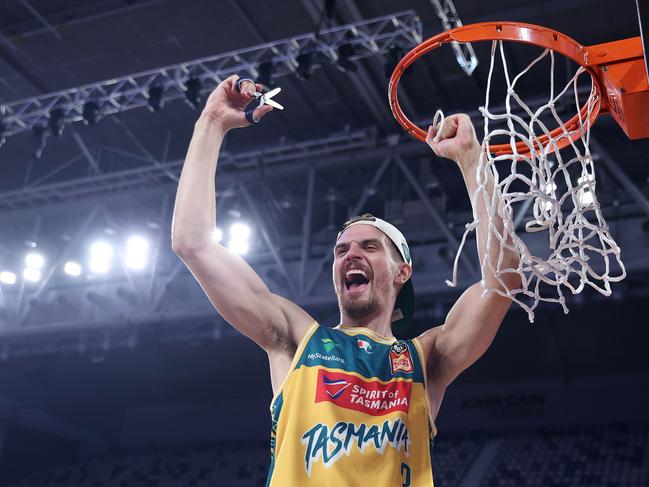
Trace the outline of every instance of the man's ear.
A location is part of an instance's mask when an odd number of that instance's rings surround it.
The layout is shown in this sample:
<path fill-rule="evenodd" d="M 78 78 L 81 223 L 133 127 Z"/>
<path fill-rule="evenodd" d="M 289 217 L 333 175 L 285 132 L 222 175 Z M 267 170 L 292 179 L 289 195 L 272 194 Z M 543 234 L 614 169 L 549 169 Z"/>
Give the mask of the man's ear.
<path fill-rule="evenodd" d="M 397 275 L 397 279 L 400 284 L 403 284 L 409 280 L 412 274 L 412 268 L 409 264 L 405 263 L 401 263 L 399 266 L 399 271 Z"/>

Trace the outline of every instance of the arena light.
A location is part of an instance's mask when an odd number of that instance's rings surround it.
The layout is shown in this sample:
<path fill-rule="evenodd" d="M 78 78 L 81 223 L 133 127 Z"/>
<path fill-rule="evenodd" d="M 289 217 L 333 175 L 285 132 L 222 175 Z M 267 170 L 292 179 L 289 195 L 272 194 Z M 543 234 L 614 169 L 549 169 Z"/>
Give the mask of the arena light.
<path fill-rule="evenodd" d="M 0 145 L 1 147 L 4 143 L 6 139 L 8 132 L 8 131 L 5 124 L 1 119 L 0 122 Z"/>
<path fill-rule="evenodd" d="M 32 154 L 32 155 L 37 161 L 41 158 L 44 150 L 47 144 L 47 139 L 50 133 L 47 131 L 45 126 L 35 125 L 32 130 L 34 138 L 36 142 L 36 146 Z"/>
<path fill-rule="evenodd" d="M 28 268 L 39 269 L 43 268 L 44 262 L 44 258 L 41 254 L 32 252 L 26 255 L 24 263 Z"/>
<path fill-rule="evenodd" d="M 101 110 L 99 104 L 93 100 L 89 100 L 84 103 L 82 112 L 83 122 L 85 125 L 90 126 L 97 124 L 101 118 Z"/>
<path fill-rule="evenodd" d="M 594 184 L 594 177 L 587 175 L 577 179 L 578 186 L 583 184 L 582 188 L 578 192 L 578 197 L 579 203 L 581 207 L 585 207 L 593 204 L 594 200 L 591 184 Z"/>
<path fill-rule="evenodd" d="M 151 111 L 157 112 L 163 107 L 164 103 L 163 99 L 164 93 L 164 88 L 159 85 L 154 85 L 149 88 L 148 93 L 148 104 Z"/>
<path fill-rule="evenodd" d="M 40 281 L 41 277 L 41 271 L 38 269 L 28 267 L 24 269 L 23 274 L 23 278 L 27 281 L 32 282 L 36 282 Z"/>
<path fill-rule="evenodd" d="M 232 252 L 239 255 L 243 255 L 247 253 L 249 249 L 249 245 L 247 240 L 241 239 L 231 239 L 228 245 L 228 249 Z"/>
<path fill-rule="evenodd" d="M 246 254 L 248 252 L 249 248 L 248 238 L 250 237 L 251 231 L 250 227 L 243 223 L 238 222 L 231 225 L 229 230 L 230 238 L 228 245 L 229 250 L 234 253 L 240 255 Z"/>
<path fill-rule="evenodd" d="M 63 132 L 65 121 L 65 116 L 63 110 L 58 108 L 52 110 L 49 115 L 48 125 L 52 134 L 57 137 L 61 137 Z"/>
<path fill-rule="evenodd" d="M 356 64 L 352 61 L 351 57 L 356 53 L 353 45 L 349 44 L 342 44 L 338 49 L 338 54 L 337 67 L 340 71 L 348 73 L 352 73 L 356 72 L 357 68 Z"/>
<path fill-rule="evenodd" d="M 90 248 L 90 260 L 89 267 L 92 272 L 99 274 L 105 274 L 110 268 L 111 262 L 113 255 L 113 249 L 107 242 L 99 241 L 92 244 Z"/>
<path fill-rule="evenodd" d="M 230 228 L 230 235 L 233 240 L 245 240 L 249 238 L 251 231 L 249 226 L 245 224 L 241 223 L 233 223 Z"/>
<path fill-rule="evenodd" d="M 257 68 L 258 72 L 257 82 L 267 87 L 272 86 L 273 79 L 273 75 L 275 70 L 274 64 L 270 61 L 266 61 L 259 64 Z"/>
<path fill-rule="evenodd" d="M 5 284 L 11 285 L 15 284 L 16 280 L 16 274 L 12 272 L 8 271 L 3 271 L 1 272 L 0 273 L 0 282 L 1 282 Z"/>
<path fill-rule="evenodd" d="M 299 79 L 303 81 L 307 81 L 311 77 L 313 64 L 313 53 L 309 52 L 305 52 L 298 55 L 296 59 L 297 63 L 296 71 L 296 75 Z"/>
<path fill-rule="evenodd" d="M 212 237 L 215 242 L 219 243 L 221 242 L 223 238 L 223 234 L 222 230 L 218 227 L 217 227 L 213 230 L 212 235 Z"/>
<path fill-rule="evenodd" d="M 148 240 L 140 236 L 133 236 L 128 239 L 126 247 L 126 252 L 124 262 L 127 267 L 134 270 L 140 270 L 144 268 L 148 260 L 149 249 L 150 245 Z"/>
<path fill-rule="evenodd" d="M 386 61 L 384 64 L 384 71 L 386 79 L 389 80 L 391 77 L 392 73 L 400 61 L 405 55 L 406 51 L 402 46 L 397 44 L 394 44 L 389 47 L 388 52 L 386 55 Z M 408 70 L 403 73 L 404 78 L 411 75 L 413 71 L 412 70 Z"/>
<path fill-rule="evenodd" d="M 555 182 L 548 182 L 545 186 L 544 191 L 548 196 L 552 197 L 553 193 L 557 191 L 557 186 Z M 547 211 L 551 211 L 553 206 L 553 205 L 552 201 L 544 201 L 543 206 L 544 210 Z"/>
<path fill-rule="evenodd" d="M 73 261 L 69 261 L 65 263 L 64 267 L 64 271 L 66 274 L 71 276 L 76 277 L 80 276 L 82 269 L 81 265 L 78 263 Z"/>
<path fill-rule="evenodd" d="M 192 77 L 187 80 L 185 84 L 186 84 L 185 96 L 188 101 L 192 106 L 195 110 L 199 106 L 201 101 L 201 97 L 202 83 L 198 78 Z"/>

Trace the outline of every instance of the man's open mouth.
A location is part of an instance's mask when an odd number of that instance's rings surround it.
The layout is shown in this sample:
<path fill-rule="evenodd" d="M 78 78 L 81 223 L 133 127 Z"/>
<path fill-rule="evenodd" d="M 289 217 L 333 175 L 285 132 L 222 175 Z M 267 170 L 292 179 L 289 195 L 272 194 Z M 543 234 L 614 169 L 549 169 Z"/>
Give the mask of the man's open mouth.
<path fill-rule="evenodd" d="M 350 269 L 345 275 L 345 286 L 348 291 L 355 292 L 359 292 L 367 288 L 369 284 L 369 280 L 366 273 L 359 269 Z"/>

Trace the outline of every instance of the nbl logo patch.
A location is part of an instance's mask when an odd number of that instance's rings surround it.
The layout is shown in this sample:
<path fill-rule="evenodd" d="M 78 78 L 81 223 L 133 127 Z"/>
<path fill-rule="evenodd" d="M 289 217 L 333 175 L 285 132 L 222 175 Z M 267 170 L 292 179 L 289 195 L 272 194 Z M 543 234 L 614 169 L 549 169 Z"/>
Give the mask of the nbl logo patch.
<path fill-rule="evenodd" d="M 385 384 L 377 381 L 368 381 L 356 376 L 339 372 L 328 371 L 320 369 L 318 374 L 315 403 L 329 402 L 343 408 L 357 411 L 376 416 L 381 416 L 394 411 L 401 411 L 408 414 L 412 382 L 404 380 L 396 381 Z"/>
<path fill-rule="evenodd" d="M 402 342 L 396 342 L 391 346 L 389 357 L 392 375 L 398 372 L 412 373 L 414 369 L 408 346 Z"/>

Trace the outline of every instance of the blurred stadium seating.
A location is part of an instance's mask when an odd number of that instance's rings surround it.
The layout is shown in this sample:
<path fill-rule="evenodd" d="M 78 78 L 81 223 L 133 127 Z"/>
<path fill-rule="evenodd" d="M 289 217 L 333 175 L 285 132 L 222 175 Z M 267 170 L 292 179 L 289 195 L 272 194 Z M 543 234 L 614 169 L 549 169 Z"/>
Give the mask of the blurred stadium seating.
<path fill-rule="evenodd" d="M 433 460 L 436 487 L 453 487 L 462 485 L 462 480 L 486 443 L 497 438 L 502 439 L 498 452 L 479 485 L 485 487 L 647 487 L 649 483 L 649 426 L 642 424 L 613 424 L 589 426 L 546 428 L 524 431 L 439 433 L 434 447 Z M 36 487 L 45 486 L 68 487 L 166 487 L 186 486 L 207 487 L 256 487 L 265 485 L 269 458 L 268 446 L 263 443 L 217 445 L 170 451 L 159 450 L 145 453 L 115 454 L 85 458 L 75 464 L 61 466 L 32 474 L 7 487 Z"/>
<path fill-rule="evenodd" d="M 541 429 L 532 434 L 518 434 L 506 438 L 481 485 L 488 487 L 522 486 L 567 487 L 577 486 L 592 487 L 640 487 L 649 485 L 648 444 L 648 427 L 641 425 L 617 425 L 571 428 Z"/>

